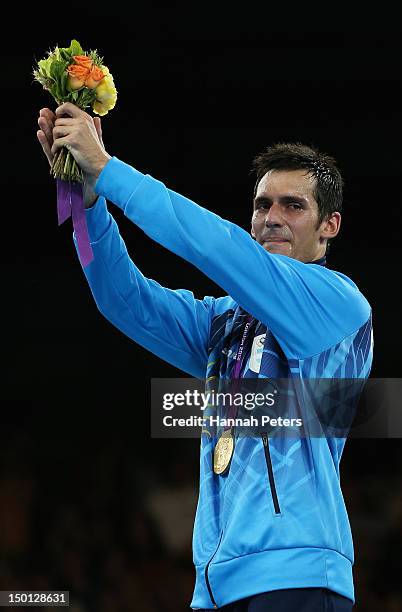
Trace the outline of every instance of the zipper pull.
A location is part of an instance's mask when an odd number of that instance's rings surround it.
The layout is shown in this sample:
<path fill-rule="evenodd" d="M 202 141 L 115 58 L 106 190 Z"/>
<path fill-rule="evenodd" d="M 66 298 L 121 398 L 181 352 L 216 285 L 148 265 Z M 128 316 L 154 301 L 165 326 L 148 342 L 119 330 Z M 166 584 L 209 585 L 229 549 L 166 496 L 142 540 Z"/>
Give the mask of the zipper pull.
<path fill-rule="evenodd" d="M 261 435 L 263 442 L 264 446 L 267 447 L 268 445 L 268 439 L 267 434 L 268 433 L 265 432 L 261 433 Z"/>

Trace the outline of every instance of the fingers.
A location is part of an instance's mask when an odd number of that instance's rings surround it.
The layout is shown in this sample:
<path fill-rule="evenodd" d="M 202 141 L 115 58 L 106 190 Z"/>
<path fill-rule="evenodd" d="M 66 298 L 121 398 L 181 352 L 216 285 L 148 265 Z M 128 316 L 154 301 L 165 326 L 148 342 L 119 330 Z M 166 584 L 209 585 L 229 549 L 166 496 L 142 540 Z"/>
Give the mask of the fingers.
<path fill-rule="evenodd" d="M 40 128 L 37 132 L 37 137 L 47 158 L 50 165 L 52 164 L 54 156 L 57 150 L 64 146 L 68 147 L 69 146 L 65 139 L 71 132 L 72 125 L 76 123 L 76 119 L 66 118 L 57 118 L 57 115 L 48 108 L 42 108 L 39 113 L 38 124 Z M 63 110 L 63 114 L 70 108 Z M 67 105 L 75 107 L 74 105 Z"/>
<path fill-rule="evenodd" d="M 50 145 L 47 137 L 42 130 L 38 130 L 37 133 L 37 137 L 47 158 L 50 165 L 52 164 L 53 159 L 53 155 L 51 151 L 51 147 Z"/>
<path fill-rule="evenodd" d="M 93 120 L 99 139 L 100 138 L 102 137 L 102 132 L 101 128 L 100 121 L 99 117 L 94 117 Z"/>
<path fill-rule="evenodd" d="M 53 138 L 52 134 L 53 126 L 53 122 L 48 120 L 48 118 L 44 116 L 40 116 L 38 119 L 38 124 L 44 134 L 49 142 L 50 146 L 52 144 Z"/>
<path fill-rule="evenodd" d="M 84 114 L 88 114 L 86 113 L 73 104 L 69 102 L 65 102 L 60 106 L 56 109 L 56 117 L 60 117 L 65 114 L 73 118 L 78 118 Z"/>
<path fill-rule="evenodd" d="M 64 117 L 60 117 L 55 120 L 55 126 L 65 126 L 69 125 L 69 126 L 77 124 L 77 120 L 76 118 Z"/>
<path fill-rule="evenodd" d="M 98 137 L 103 148 L 104 148 L 104 145 L 102 137 L 102 132 L 101 121 L 100 117 L 94 117 L 93 119 L 94 123 L 98 136 Z"/>
<path fill-rule="evenodd" d="M 46 117 L 50 120 L 54 122 L 56 118 L 56 117 L 53 111 L 52 111 L 48 108 L 42 108 L 40 111 L 40 116 L 42 116 Z"/>
<path fill-rule="evenodd" d="M 51 165 L 53 161 L 53 155 L 51 151 L 51 147 L 53 143 L 53 136 L 52 132 L 54 124 L 55 119 L 55 115 L 50 109 L 46 108 L 42 108 L 39 113 L 38 124 L 40 128 L 37 132 L 37 136 L 39 143 L 40 143 L 50 165 Z"/>
<path fill-rule="evenodd" d="M 63 126 L 65 125 L 60 125 L 62 126 L 55 126 L 53 129 L 53 141 L 62 137 L 67 136 L 72 132 L 71 126 L 69 125 Z"/>
<path fill-rule="evenodd" d="M 70 143 L 69 145 L 68 137 L 61 137 L 54 141 L 54 142 L 51 148 L 51 154 L 54 156 L 57 151 L 64 146 L 68 149 L 70 148 Z"/>

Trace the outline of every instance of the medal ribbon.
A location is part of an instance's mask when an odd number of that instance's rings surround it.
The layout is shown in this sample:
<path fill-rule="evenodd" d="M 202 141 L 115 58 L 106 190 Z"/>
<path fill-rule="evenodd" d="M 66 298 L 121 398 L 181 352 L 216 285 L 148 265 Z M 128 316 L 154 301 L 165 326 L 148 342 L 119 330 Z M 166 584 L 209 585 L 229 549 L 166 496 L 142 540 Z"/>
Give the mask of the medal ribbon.
<path fill-rule="evenodd" d="M 60 225 L 71 216 L 78 247 L 79 256 L 82 266 L 85 267 L 94 259 L 92 248 L 90 243 L 88 230 L 83 199 L 83 189 L 80 183 L 68 181 L 64 181 L 57 179 L 57 203 L 58 225 Z"/>
<path fill-rule="evenodd" d="M 231 378 L 234 380 L 240 379 L 240 374 L 244 359 L 244 348 L 251 324 L 253 317 L 249 313 L 247 316 L 246 323 L 240 343 L 237 351 L 233 373 Z M 231 405 L 228 414 L 228 419 L 234 418 L 237 411 L 237 407 Z M 229 426 L 225 426 L 224 432 L 232 428 Z M 232 386 L 235 387 L 235 390 L 238 389 L 238 384 Z"/>

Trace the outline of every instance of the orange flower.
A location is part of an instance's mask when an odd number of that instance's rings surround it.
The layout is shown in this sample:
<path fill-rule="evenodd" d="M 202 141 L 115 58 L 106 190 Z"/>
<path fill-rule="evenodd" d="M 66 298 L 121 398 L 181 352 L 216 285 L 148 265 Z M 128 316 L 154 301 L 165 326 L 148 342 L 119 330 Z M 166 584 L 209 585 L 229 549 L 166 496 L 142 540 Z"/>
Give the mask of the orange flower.
<path fill-rule="evenodd" d="M 88 68 L 78 65 L 75 64 L 68 66 L 67 71 L 69 76 L 68 79 L 68 84 L 71 90 L 75 90 L 79 89 L 84 86 L 86 80 L 90 72 Z"/>
<path fill-rule="evenodd" d="M 85 86 L 90 89 L 96 89 L 97 87 L 104 78 L 105 74 L 104 73 L 99 67 L 94 65 L 85 81 Z"/>
<path fill-rule="evenodd" d="M 73 58 L 76 64 L 77 64 L 86 68 L 91 69 L 93 64 L 92 59 L 89 57 L 85 55 L 74 55 Z"/>

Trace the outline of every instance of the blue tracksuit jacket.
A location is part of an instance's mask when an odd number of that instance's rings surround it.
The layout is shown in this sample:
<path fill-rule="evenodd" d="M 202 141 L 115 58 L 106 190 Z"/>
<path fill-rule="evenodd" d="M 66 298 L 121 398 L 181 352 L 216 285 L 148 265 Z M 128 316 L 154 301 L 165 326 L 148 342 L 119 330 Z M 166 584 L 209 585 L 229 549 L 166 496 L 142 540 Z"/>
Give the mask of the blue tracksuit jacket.
<path fill-rule="evenodd" d="M 307 264 L 282 255 L 268 253 L 246 231 L 169 189 L 162 183 L 113 157 L 99 175 L 95 189 L 99 197 L 95 205 L 85 212 L 95 259 L 84 271 L 98 308 L 103 315 L 125 334 L 150 351 L 192 376 L 203 379 L 229 376 L 244 327 L 246 312 L 254 316 L 253 339 L 242 373 L 242 377 L 279 378 L 367 378 L 371 368 L 373 343 L 370 306 L 355 284 L 346 275 L 327 269 L 323 260 Z M 229 473 L 217 476 L 212 470 L 215 439 L 201 435 L 200 488 L 193 537 L 193 556 L 196 572 L 196 582 L 191 607 L 213 609 L 250 595 L 277 589 L 311 587 L 325 587 L 354 600 L 352 571 L 353 547 L 350 526 L 340 486 L 339 464 L 345 440 L 341 438 L 241 438 L 237 439 Z M 194 265 L 225 290 L 226 297 L 197 299 L 187 290 L 171 290 L 143 276 L 130 258 L 115 221 L 108 211 L 105 198 L 114 203 L 151 238 Z"/>

